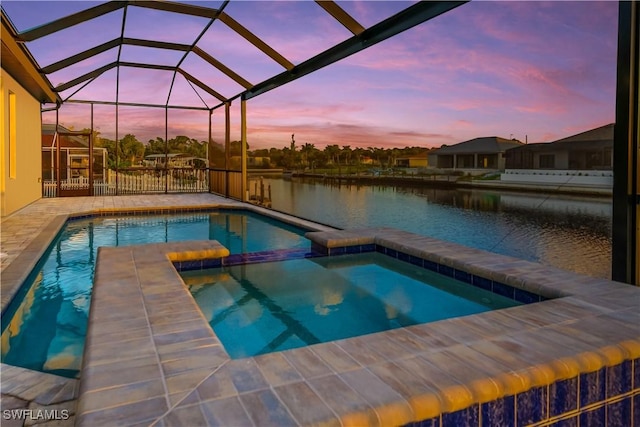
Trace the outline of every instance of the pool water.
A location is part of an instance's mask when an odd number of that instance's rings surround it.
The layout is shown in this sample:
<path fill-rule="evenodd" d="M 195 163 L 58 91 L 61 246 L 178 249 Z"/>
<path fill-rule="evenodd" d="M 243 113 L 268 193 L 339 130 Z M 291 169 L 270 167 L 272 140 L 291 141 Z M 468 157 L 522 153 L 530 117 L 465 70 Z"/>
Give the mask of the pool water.
<path fill-rule="evenodd" d="M 395 328 L 473 314 L 518 305 L 518 302 L 376 252 L 371 253 L 291 260 L 267 263 L 235 266 L 181 273 L 199 307 L 232 358 L 240 358 L 383 331 Z"/>
<path fill-rule="evenodd" d="M 1 355 L 3 363 L 70 377 L 77 377 L 81 364 L 86 332 L 97 249 L 101 246 L 122 246 L 148 243 L 215 239 L 229 249 L 232 254 L 257 252 L 270 249 L 309 248 L 311 243 L 304 237 L 305 230 L 246 211 L 223 210 L 188 214 L 123 217 L 99 217 L 68 222 L 59 236 L 52 244 L 36 268 L 2 316 Z"/>

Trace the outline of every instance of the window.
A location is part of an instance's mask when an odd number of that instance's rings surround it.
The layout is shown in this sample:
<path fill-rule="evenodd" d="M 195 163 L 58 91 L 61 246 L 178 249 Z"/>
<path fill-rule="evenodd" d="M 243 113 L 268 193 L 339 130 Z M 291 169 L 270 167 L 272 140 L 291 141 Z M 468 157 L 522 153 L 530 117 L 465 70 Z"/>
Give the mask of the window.
<path fill-rule="evenodd" d="M 16 178 L 16 132 L 16 97 L 15 93 L 9 92 L 9 115 L 8 119 L 9 141 L 9 178 Z"/>
<path fill-rule="evenodd" d="M 542 169 L 553 169 L 555 166 L 555 155 L 551 154 L 541 154 L 539 158 L 539 167 Z"/>

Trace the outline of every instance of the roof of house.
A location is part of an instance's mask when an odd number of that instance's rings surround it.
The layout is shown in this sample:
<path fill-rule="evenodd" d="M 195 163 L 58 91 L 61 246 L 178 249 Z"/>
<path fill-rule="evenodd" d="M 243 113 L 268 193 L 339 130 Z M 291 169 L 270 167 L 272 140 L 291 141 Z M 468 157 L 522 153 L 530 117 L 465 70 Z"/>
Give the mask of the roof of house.
<path fill-rule="evenodd" d="M 604 148 L 613 147 L 614 124 L 612 123 L 567 137 L 552 142 L 529 144 L 514 148 L 524 150 L 533 151 L 568 150 L 572 149 L 589 150 L 596 150 Z"/>
<path fill-rule="evenodd" d="M 89 146 L 89 140 L 81 137 L 88 134 L 87 133 L 78 131 L 75 132 L 68 129 L 61 125 L 57 125 L 57 133 L 62 135 L 65 137 L 61 141 L 61 147 L 74 147 L 85 148 Z M 42 123 L 42 147 L 49 147 L 53 146 L 54 136 L 56 132 L 56 124 Z"/>
<path fill-rule="evenodd" d="M 495 136 L 491 136 L 489 137 L 481 137 L 466 141 L 450 146 L 440 148 L 429 153 L 430 154 L 442 155 L 455 154 L 473 154 L 478 153 L 487 154 L 504 152 L 508 149 L 523 145 L 523 143 L 514 139 L 507 139 Z"/>

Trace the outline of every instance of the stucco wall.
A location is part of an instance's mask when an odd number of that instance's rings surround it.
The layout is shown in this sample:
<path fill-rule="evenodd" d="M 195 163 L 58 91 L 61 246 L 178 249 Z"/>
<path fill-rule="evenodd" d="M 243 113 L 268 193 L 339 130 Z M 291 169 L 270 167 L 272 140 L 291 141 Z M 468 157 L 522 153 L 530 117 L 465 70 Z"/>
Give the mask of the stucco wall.
<path fill-rule="evenodd" d="M 0 215 L 5 216 L 40 198 L 41 194 L 41 126 L 40 103 L 18 84 L 9 74 L 2 70 L 0 74 L 0 91 L 3 99 L 0 104 L 2 123 L 0 134 L 0 196 Z M 9 102 L 9 92 L 15 94 L 16 111 L 15 178 L 10 177 L 10 169 Z"/>

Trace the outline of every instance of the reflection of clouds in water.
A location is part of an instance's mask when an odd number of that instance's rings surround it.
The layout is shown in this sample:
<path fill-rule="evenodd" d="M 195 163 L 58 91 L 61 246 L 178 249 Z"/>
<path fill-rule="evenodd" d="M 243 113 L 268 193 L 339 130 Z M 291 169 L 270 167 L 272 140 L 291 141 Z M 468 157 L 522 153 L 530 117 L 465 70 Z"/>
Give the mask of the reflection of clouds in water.
<path fill-rule="evenodd" d="M 388 294 L 385 298 L 386 301 L 393 301 L 393 305 L 385 304 L 385 311 L 388 319 L 395 319 L 399 313 L 404 314 L 410 313 L 413 307 L 413 303 L 403 290 L 398 287 L 395 287 L 392 292 Z"/>
<path fill-rule="evenodd" d="M 71 301 L 73 306 L 79 311 L 88 312 L 90 301 L 90 299 L 85 295 L 80 295 L 76 297 Z"/>
<path fill-rule="evenodd" d="M 252 301 L 242 306 L 242 309 L 236 310 L 233 317 L 236 319 L 236 325 L 239 327 L 246 327 L 257 321 L 262 317 L 264 313 L 264 309 L 260 303 L 256 300 L 252 300 Z"/>
<path fill-rule="evenodd" d="M 327 315 L 333 311 L 337 310 L 337 308 L 329 308 L 342 303 L 344 299 L 343 291 L 342 293 L 334 289 L 330 289 L 322 288 L 322 303 L 314 305 L 314 311 L 319 315 L 323 316 Z"/>

